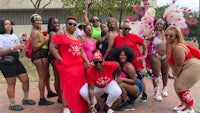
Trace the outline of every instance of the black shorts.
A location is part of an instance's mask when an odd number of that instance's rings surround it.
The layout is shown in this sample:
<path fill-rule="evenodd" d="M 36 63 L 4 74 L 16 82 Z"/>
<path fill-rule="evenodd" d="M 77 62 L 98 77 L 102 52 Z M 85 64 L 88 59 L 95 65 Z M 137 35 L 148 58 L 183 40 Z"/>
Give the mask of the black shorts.
<path fill-rule="evenodd" d="M 4 77 L 7 78 L 14 77 L 20 74 L 26 73 L 26 70 L 21 62 L 17 59 L 14 64 L 0 64 L 0 69 Z"/>
<path fill-rule="evenodd" d="M 48 54 L 49 50 L 47 49 L 41 49 L 32 53 L 32 57 L 31 60 L 33 61 L 37 59 L 46 58 L 48 58 Z"/>
<path fill-rule="evenodd" d="M 142 80 L 144 77 L 143 73 L 139 71 L 136 71 L 137 77 L 138 79 Z"/>

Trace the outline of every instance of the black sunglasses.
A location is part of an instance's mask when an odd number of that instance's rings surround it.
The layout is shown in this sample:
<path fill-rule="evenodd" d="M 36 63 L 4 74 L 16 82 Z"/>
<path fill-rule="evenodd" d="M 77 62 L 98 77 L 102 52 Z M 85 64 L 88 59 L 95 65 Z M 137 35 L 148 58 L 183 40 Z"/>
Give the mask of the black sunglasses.
<path fill-rule="evenodd" d="M 93 24 L 95 22 L 99 22 L 99 20 L 97 19 L 92 20 Z"/>
<path fill-rule="evenodd" d="M 130 31 L 132 29 L 130 28 L 122 28 L 125 30 Z"/>
<path fill-rule="evenodd" d="M 68 25 L 73 26 L 78 26 L 76 25 L 78 24 L 74 23 L 69 22 Z"/>
<path fill-rule="evenodd" d="M 101 65 L 103 61 L 95 61 L 94 64 L 98 64 L 99 62 Z"/>

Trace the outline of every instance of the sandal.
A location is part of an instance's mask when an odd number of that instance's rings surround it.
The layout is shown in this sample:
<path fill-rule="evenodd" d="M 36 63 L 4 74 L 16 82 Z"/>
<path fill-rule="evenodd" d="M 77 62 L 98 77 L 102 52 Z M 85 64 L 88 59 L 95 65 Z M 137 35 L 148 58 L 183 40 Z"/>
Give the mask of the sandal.
<path fill-rule="evenodd" d="M 9 109 L 9 110 L 18 111 L 20 111 L 24 109 L 21 105 L 13 105 L 11 106 L 10 104 Z"/>
<path fill-rule="evenodd" d="M 23 106 L 24 105 L 35 105 L 35 101 L 30 99 L 25 100 L 24 98 L 22 101 Z"/>

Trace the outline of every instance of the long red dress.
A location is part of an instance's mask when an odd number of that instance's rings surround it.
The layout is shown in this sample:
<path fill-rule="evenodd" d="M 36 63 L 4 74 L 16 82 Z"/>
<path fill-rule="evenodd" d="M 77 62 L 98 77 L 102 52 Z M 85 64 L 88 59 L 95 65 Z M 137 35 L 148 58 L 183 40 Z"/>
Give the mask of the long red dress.
<path fill-rule="evenodd" d="M 86 111 L 87 107 L 87 102 L 80 96 L 79 91 L 81 87 L 85 84 L 84 67 L 83 60 L 81 56 L 81 52 L 80 52 L 83 47 L 82 48 L 82 44 L 80 40 L 74 40 L 70 38 L 65 34 L 61 36 L 56 35 L 50 40 L 54 43 L 59 45 L 58 50 L 59 53 L 63 60 L 62 64 L 58 63 L 57 59 L 55 62 L 55 65 L 58 71 L 60 78 L 61 92 L 63 92 L 64 96 L 69 107 L 72 111 L 74 113 L 83 113 Z"/>

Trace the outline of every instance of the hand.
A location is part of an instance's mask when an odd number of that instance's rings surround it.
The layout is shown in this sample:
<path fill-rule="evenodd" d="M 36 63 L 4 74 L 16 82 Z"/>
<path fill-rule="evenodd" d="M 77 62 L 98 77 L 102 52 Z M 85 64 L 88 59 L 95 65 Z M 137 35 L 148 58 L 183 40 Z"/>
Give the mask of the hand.
<path fill-rule="evenodd" d="M 117 78 L 117 83 L 122 83 L 124 80 L 124 78 L 120 77 Z"/>
<path fill-rule="evenodd" d="M 138 57 L 137 60 L 143 62 L 144 61 L 146 57 L 144 56 L 140 56 L 142 57 Z"/>
<path fill-rule="evenodd" d="M 25 45 L 23 44 L 18 44 L 12 47 L 12 51 L 17 52 L 17 51 L 21 51 L 25 49 Z"/>
<path fill-rule="evenodd" d="M 94 105 L 91 105 L 90 108 L 90 113 L 96 113 L 98 111 L 96 110 Z"/>
<path fill-rule="evenodd" d="M 60 65 L 61 64 L 62 64 L 63 61 L 62 58 L 58 58 L 60 59 L 57 59 Z"/>
<path fill-rule="evenodd" d="M 44 38 L 45 42 L 47 42 L 49 41 L 49 35 L 45 36 L 45 40 Z"/>
<path fill-rule="evenodd" d="M 88 5 L 92 3 L 92 0 L 86 0 L 86 1 Z"/>

